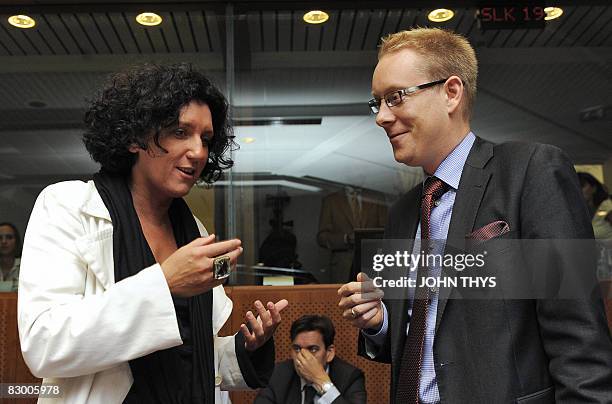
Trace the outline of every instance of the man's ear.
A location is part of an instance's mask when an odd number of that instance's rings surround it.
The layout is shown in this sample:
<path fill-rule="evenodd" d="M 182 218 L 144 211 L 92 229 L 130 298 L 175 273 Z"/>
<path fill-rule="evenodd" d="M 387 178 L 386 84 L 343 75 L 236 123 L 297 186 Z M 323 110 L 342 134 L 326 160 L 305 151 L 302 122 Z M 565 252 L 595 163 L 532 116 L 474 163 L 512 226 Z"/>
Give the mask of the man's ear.
<path fill-rule="evenodd" d="M 445 91 L 447 99 L 447 103 L 448 113 L 451 114 L 457 112 L 460 106 L 463 97 L 464 87 L 463 83 L 458 76 L 451 76 L 446 82 L 444 86 Z"/>
<path fill-rule="evenodd" d="M 334 359 L 335 355 L 335 347 L 332 343 L 332 345 L 328 346 L 326 350 L 326 363 L 329 363 Z"/>

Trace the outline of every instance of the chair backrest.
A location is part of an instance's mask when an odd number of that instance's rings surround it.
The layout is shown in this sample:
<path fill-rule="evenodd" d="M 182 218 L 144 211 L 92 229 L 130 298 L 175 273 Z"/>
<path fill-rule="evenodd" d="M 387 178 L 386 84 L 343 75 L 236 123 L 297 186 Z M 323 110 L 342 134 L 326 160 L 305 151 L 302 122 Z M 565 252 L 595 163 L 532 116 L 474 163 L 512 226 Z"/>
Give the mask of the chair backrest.
<path fill-rule="evenodd" d="M 604 280 L 600 281 L 600 285 L 605 306 L 606 310 L 609 329 L 612 335 L 612 280 Z"/>
<path fill-rule="evenodd" d="M 13 292 L 0 292 L 0 381 L 4 383 L 41 383 L 41 379 L 36 378 L 31 374 L 24 361 L 22 355 L 18 336 L 17 319 L 17 293 Z M 24 399 L 15 399 L 14 402 L 24 403 L 22 404 L 36 403 L 36 398 Z M 14 401 L 6 399 L 8 403 Z M 5 401 L 0 400 L 3 404 Z"/>

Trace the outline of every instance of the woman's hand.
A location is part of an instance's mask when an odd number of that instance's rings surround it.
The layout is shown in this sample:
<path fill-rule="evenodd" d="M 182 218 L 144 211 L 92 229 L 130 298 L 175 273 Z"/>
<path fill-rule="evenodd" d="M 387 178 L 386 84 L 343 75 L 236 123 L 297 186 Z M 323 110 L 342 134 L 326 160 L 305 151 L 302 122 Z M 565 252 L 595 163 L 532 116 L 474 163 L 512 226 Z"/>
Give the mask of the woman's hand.
<path fill-rule="evenodd" d="M 180 248 L 167 258 L 161 265 L 162 270 L 172 294 L 181 297 L 189 297 L 203 293 L 223 283 L 224 280 L 215 279 L 213 272 L 213 262 L 216 257 L 223 256 L 228 256 L 232 267 L 235 267 L 237 258 L 243 251 L 240 240 L 236 239 L 219 242 L 215 242 L 215 236 L 211 235 L 204 238 L 199 238 Z"/>
<path fill-rule="evenodd" d="M 240 329 L 245 338 L 245 346 L 246 350 L 251 352 L 262 346 L 274 333 L 281 320 L 280 312 L 289 304 L 285 298 L 275 304 L 271 302 L 267 302 L 267 308 L 257 299 L 254 304 L 259 314 L 257 319 L 251 311 L 248 311 L 245 316 L 245 323 L 241 324 Z"/>

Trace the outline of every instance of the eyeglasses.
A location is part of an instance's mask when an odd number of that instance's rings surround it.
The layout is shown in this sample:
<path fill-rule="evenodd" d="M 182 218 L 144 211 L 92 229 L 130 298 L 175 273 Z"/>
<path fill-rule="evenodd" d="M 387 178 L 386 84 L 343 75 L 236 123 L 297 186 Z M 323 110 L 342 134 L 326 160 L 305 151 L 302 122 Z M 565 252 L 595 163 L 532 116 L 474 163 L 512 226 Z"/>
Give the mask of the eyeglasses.
<path fill-rule="evenodd" d="M 413 94 L 419 90 L 431 87 L 440 84 L 444 83 L 449 79 L 447 78 L 431 82 L 394 91 L 384 95 L 383 98 L 388 107 L 393 107 L 398 105 L 404 100 L 404 96 L 409 96 Z M 370 100 L 369 99 L 368 104 L 372 112 L 376 114 L 380 111 L 381 99 L 374 98 Z"/>

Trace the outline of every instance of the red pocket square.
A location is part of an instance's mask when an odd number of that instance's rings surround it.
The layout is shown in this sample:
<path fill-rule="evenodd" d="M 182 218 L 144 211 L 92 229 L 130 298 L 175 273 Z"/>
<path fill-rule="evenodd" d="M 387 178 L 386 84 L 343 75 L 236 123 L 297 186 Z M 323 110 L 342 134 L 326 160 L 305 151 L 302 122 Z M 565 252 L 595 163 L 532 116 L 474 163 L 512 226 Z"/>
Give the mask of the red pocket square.
<path fill-rule="evenodd" d="M 474 231 L 466 236 L 467 239 L 478 241 L 485 241 L 502 235 L 510 231 L 508 223 L 502 220 L 498 220 L 490 223 Z"/>

